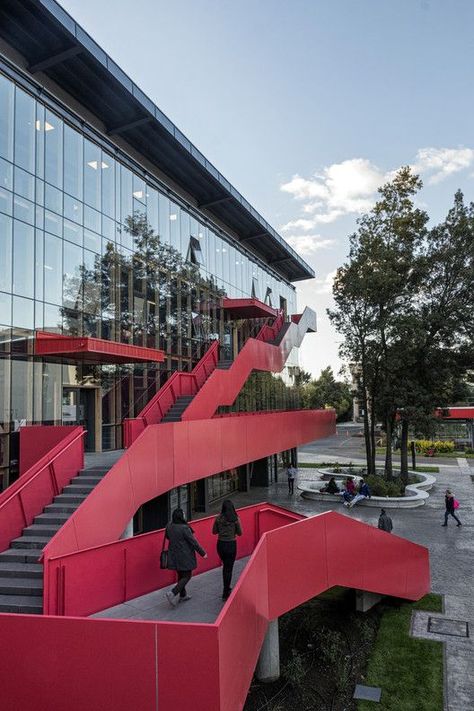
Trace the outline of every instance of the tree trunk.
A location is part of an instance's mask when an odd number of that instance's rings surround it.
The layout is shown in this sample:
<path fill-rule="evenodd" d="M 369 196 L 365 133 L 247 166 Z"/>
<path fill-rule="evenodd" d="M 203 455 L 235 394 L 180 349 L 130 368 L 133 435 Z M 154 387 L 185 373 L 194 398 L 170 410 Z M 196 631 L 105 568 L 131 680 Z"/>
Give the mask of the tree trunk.
<path fill-rule="evenodd" d="M 408 481 L 408 435 L 409 425 L 408 420 L 402 419 L 401 428 L 401 443 L 400 447 L 401 453 L 401 478 L 402 482 L 406 484 Z"/>
<path fill-rule="evenodd" d="M 371 403 L 370 424 L 371 453 L 371 463 L 370 467 L 369 474 L 375 474 L 376 470 L 376 448 L 375 425 L 375 402 L 372 396 L 370 403 Z"/>
<path fill-rule="evenodd" d="M 386 442 L 385 465 L 385 475 L 388 480 L 392 480 L 393 476 L 392 446 L 393 432 L 393 418 L 391 413 L 388 413 L 386 420 Z"/>
<path fill-rule="evenodd" d="M 362 399 L 364 414 L 364 434 L 366 454 L 367 469 L 367 473 L 370 473 L 371 459 L 371 444 L 369 423 L 368 406 L 368 400 L 365 388 L 363 388 Z"/>

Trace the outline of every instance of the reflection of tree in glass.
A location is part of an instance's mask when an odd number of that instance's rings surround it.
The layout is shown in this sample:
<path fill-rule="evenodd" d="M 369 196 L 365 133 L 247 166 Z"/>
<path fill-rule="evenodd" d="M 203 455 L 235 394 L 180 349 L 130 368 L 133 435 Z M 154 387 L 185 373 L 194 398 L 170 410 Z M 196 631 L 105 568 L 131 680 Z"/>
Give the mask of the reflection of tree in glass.
<path fill-rule="evenodd" d="M 64 299 L 61 311 L 65 332 L 73 335 L 81 333 L 153 347 L 162 347 L 169 336 L 176 345 L 180 336 L 186 339 L 192 337 L 207 341 L 214 331 L 210 311 L 212 305 L 216 305 L 224 292 L 217 288 L 213 278 L 205 277 L 200 273 L 199 265 L 188 263 L 177 249 L 162 242 L 150 225 L 144 213 L 137 211 L 126 218 L 123 230 L 132 238 L 134 246 L 133 255 L 108 242 L 103 255 L 97 255 L 87 252 L 83 265 L 78 265 L 73 274 L 64 274 Z"/>

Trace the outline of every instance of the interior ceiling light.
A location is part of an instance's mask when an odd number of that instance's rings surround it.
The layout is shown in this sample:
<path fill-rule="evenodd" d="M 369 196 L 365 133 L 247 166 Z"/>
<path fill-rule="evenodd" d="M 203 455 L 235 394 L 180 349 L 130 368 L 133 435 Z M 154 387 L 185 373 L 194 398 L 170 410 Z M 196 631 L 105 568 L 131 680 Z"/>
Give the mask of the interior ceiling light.
<path fill-rule="evenodd" d="M 109 168 L 109 165 L 106 163 L 102 161 L 101 163 L 101 167 L 102 169 L 106 169 Z"/>
<path fill-rule="evenodd" d="M 55 126 L 46 121 L 45 122 L 44 127 L 45 125 L 45 131 L 47 132 L 53 130 L 54 130 Z"/>
<path fill-rule="evenodd" d="M 139 190 L 132 193 L 135 198 L 139 199 L 143 198 L 143 191 L 141 190 Z"/>
<path fill-rule="evenodd" d="M 97 170 L 98 168 L 98 161 L 96 160 L 92 160 L 94 161 L 90 161 L 86 164 L 89 165 L 92 169 Z"/>
<path fill-rule="evenodd" d="M 177 219 L 177 215 L 175 214 L 171 214 L 169 218 L 171 222 L 172 221 L 175 221 Z"/>
<path fill-rule="evenodd" d="M 35 123 L 36 130 L 39 131 L 41 130 L 41 122 L 38 118 Z"/>

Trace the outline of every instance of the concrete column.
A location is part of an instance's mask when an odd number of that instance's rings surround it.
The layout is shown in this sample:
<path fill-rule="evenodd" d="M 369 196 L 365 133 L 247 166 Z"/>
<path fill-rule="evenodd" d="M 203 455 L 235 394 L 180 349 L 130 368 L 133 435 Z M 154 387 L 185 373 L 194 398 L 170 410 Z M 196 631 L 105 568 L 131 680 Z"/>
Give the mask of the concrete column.
<path fill-rule="evenodd" d="M 134 534 L 133 529 L 133 517 L 128 523 L 125 529 L 120 537 L 120 539 L 125 539 L 133 537 Z"/>
<path fill-rule="evenodd" d="M 360 590 L 356 590 L 356 611 L 361 612 L 366 612 L 382 600 L 382 595 L 370 592 Z"/>
<path fill-rule="evenodd" d="M 278 618 L 269 623 L 268 629 L 262 645 L 256 669 L 256 675 L 259 681 L 271 683 L 280 677 L 279 633 L 278 624 Z"/>

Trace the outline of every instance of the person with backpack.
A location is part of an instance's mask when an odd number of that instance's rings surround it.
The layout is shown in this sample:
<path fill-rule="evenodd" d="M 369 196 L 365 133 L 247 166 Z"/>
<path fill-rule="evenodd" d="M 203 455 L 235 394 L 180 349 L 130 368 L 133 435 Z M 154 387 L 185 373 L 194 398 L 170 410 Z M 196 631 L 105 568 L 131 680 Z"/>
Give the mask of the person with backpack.
<path fill-rule="evenodd" d="M 382 508 L 381 511 L 378 522 L 378 529 L 382 530 L 386 532 L 391 533 L 393 528 L 392 520 L 390 516 L 386 514 L 385 509 Z"/>
<path fill-rule="evenodd" d="M 371 493 L 368 484 L 363 480 L 365 479 L 360 479 L 359 487 L 359 491 L 350 502 L 343 504 L 349 508 L 351 508 L 363 499 L 367 498 L 371 498 Z"/>
<path fill-rule="evenodd" d="M 203 558 L 207 558 L 207 553 L 200 545 L 193 534 L 193 530 L 186 521 L 182 508 L 176 508 L 172 514 L 172 520 L 165 529 L 165 538 L 169 540 L 167 568 L 177 572 L 177 583 L 170 591 L 166 592 L 166 597 L 171 607 L 176 607 L 179 602 L 190 600 L 191 596 L 186 592 L 186 586 L 192 575 L 192 571 L 197 567 L 196 550 Z"/>
<path fill-rule="evenodd" d="M 451 515 L 457 522 L 458 527 L 462 525 L 460 521 L 455 512 L 459 507 L 459 502 L 454 498 L 453 494 L 448 488 L 445 493 L 445 519 L 442 525 L 445 528 L 448 524 L 448 516 Z"/>
<path fill-rule="evenodd" d="M 227 600 L 231 591 L 231 584 L 233 568 L 236 557 L 237 549 L 236 536 L 242 536 L 242 530 L 241 523 L 236 511 L 233 502 L 229 499 L 223 500 L 221 512 L 214 521 L 212 533 L 218 536 L 217 545 L 217 552 L 223 564 L 223 590 L 222 599 Z"/>

